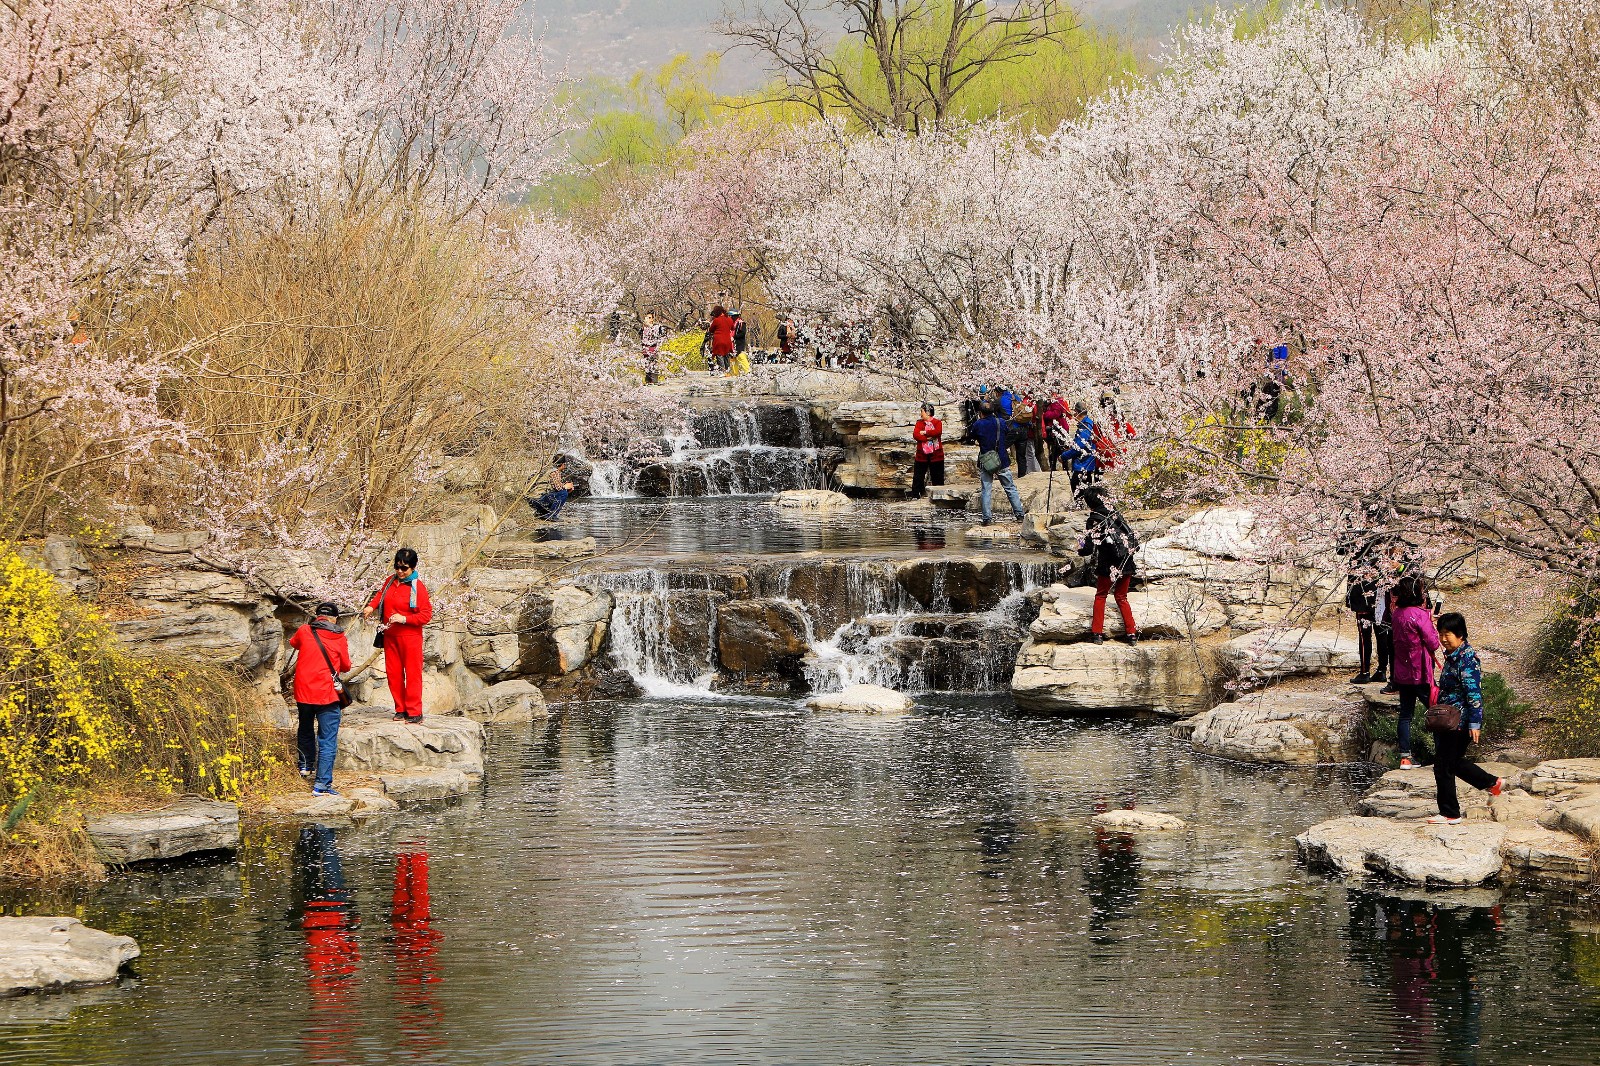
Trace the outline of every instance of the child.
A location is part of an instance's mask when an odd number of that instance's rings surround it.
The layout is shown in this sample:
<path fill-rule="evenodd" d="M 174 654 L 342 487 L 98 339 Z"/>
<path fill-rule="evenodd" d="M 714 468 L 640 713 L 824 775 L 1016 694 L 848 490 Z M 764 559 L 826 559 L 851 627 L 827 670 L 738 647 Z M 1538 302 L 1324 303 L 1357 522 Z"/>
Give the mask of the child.
<path fill-rule="evenodd" d="M 1460 711 L 1460 728 L 1434 732 L 1436 755 L 1434 767 L 1439 813 L 1427 820 L 1435 824 L 1459 824 L 1463 819 L 1457 796 L 1455 780 L 1458 776 L 1474 787 L 1496 796 L 1503 791 L 1504 781 L 1491 776 L 1464 755 L 1468 746 L 1480 739 L 1482 725 L 1481 668 L 1477 654 L 1467 642 L 1468 633 L 1465 619 L 1460 613 L 1449 612 L 1438 619 L 1439 636 L 1446 654 L 1438 685 L 1438 703 L 1452 705 Z"/>

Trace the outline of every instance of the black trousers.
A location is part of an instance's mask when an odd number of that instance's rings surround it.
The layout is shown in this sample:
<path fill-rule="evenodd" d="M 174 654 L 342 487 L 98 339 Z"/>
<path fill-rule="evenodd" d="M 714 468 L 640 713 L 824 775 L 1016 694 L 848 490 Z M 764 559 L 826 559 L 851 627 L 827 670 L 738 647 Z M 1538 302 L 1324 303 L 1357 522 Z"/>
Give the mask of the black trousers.
<path fill-rule="evenodd" d="M 1377 673 L 1387 676 L 1393 654 L 1393 635 L 1391 626 L 1387 620 L 1383 623 L 1378 625 L 1376 631 Z"/>
<path fill-rule="evenodd" d="M 1435 753 L 1434 772 L 1440 814 L 1453 818 L 1462 816 L 1454 780 L 1459 777 L 1478 790 L 1488 790 L 1498 780 L 1465 756 L 1465 752 L 1471 741 L 1470 732 L 1464 729 L 1434 733 Z"/>
<path fill-rule="evenodd" d="M 925 493 L 925 485 L 943 486 L 945 482 L 945 463 L 943 459 L 935 461 L 913 461 L 913 482 L 911 494 L 913 498 L 921 498 Z"/>
<path fill-rule="evenodd" d="M 1430 694 L 1430 686 L 1426 684 L 1395 684 L 1399 692 L 1399 708 L 1397 720 L 1397 736 L 1399 752 L 1403 755 L 1411 755 L 1410 739 L 1415 709 L 1419 703 L 1426 708 Z"/>

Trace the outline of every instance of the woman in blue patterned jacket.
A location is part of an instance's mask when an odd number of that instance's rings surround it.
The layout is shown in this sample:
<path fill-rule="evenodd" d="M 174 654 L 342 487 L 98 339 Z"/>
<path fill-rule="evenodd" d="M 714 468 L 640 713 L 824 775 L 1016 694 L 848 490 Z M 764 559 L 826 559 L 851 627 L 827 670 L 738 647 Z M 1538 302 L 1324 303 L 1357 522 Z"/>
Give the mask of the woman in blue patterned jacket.
<path fill-rule="evenodd" d="M 1476 788 L 1498 796 L 1504 788 L 1504 779 L 1493 778 L 1465 755 L 1467 746 L 1480 740 L 1483 718 L 1481 683 L 1481 666 L 1476 652 L 1467 642 L 1467 626 L 1462 614 L 1452 612 L 1440 616 L 1437 627 L 1446 656 L 1438 683 L 1438 702 L 1459 708 L 1459 728 L 1434 732 L 1436 756 L 1433 769 L 1436 783 L 1439 814 L 1427 820 L 1435 824 L 1458 824 L 1463 820 L 1454 779 L 1459 777 Z"/>

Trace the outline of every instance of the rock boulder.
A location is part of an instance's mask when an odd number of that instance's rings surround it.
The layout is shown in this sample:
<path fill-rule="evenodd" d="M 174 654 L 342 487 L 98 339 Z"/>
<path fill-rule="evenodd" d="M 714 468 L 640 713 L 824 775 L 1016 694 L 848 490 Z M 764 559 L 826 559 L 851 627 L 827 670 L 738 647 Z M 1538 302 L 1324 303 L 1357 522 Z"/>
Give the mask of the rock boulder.
<path fill-rule="evenodd" d="M 187 854 L 237 848 L 239 843 L 239 813 L 236 805 L 187 796 L 166 807 L 149 811 L 107 815 L 89 820 L 86 829 L 101 861 L 117 865 L 150 860 L 175 858 Z"/>
<path fill-rule="evenodd" d="M 1358 762 L 1363 757 L 1363 708 L 1361 703 L 1326 694 L 1278 692 L 1270 691 L 1219 706 L 1192 719 L 1191 744 L 1195 751 L 1218 757 L 1254 763 L 1309 765 Z"/>
<path fill-rule="evenodd" d="M 1090 643 L 1060 644 L 1029 642 L 1020 652 L 1010 688 L 1017 705 L 1025 710 L 1071 714 L 1134 710 L 1159 711 L 1169 713 L 1196 712 L 1209 705 L 1213 685 L 1207 674 L 1207 649 L 1184 642 L 1147 642 L 1134 646 L 1112 643 L 1097 645 Z"/>
<path fill-rule="evenodd" d="M 1145 810 L 1112 810 L 1095 815 L 1090 822 L 1097 829 L 1111 832 L 1126 833 L 1179 831 L 1187 828 L 1187 823 L 1177 816 L 1161 812 Z"/>
<path fill-rule="evenodd" d="M 495 683 L 464 704 L 457 713 L 480 723 L 511 724 L 524 723 L 549 717 L 549 710 L 539 688 L 527 680 L 515 679 Z"/>
<path fill-rule="evenodd" d="M 1129 598 L 1138 630 L 1144 637 L 1165 638 L 1203 637 L 1218 632 L 1227 622 L 1222 606 L 1191 582 L 1172 581 L 1155 583 L 1129 593 Z M 1042 642 L 1063 644 L 1084 641 L 1090 638 L 1095 592 L 1093 588 L 1053 585 L 1044 590 L 1040 614 L 1030 627 L 1032 637 Z M 1108 598 L 1106 619 L 1107 635 L 1123 635 L 1124 628 L 1114 600 Z"/>
<path fill-rule="evenodd" d="M 1295 839 L 1300 855 L 1309 864 L 1329 867 L 1344 876 L 1364 876 L 1373 872 L 1416 884 L 1458 886 L 1479 885 L 1499 875 L 1504 864 L 1501 851 L 1508 828 L 1493 822 L 1468 822 L 1452 826 L 1400 821 L 1384 818 L 1354 816 L 1338 818 L 1316 825 Z"/>
<path fill-rule="evenodd" d="M 0 917 L 0 999 L 38 990 L 78 988 L 110 983 L 115 980 L 120 969 L 140 955 L 140 948 L 132 937 L 111 934 L 85 926 L 74 917 Z"/>
<path fill-rule="evenodd" d="M 1247 634 L 1229 641 L 1220 652 L 1223 660 L 1234 668 L 1241 677 L 1266 681 L 1276 680 L 1292 676 L 1325 674 L 1338 670 L 1355 669 L 1359 664 L 1358 647 L 1353 637 L 1322 630 L 1290 629 Z"/>
<path fill-rule="evenodd" d="M 899 715 L 908 713 L 914 704 L 910 697 L 879 686 L 862 684 L 851 686 L 841 692 L 815 695 L 806 701 L 809 708 L 818 712 L 875 715 Z"/>
<path fill-rule="evenodd" d="M 779 492 L 770 503 L 781 510 L 817 513 L 843 511 L 852 509 L 854 504 L 850 497 L 835 491 L 823 489 L 798 489 Z"/>
<path fill-rule="evenodd" d="M 806 618 L 794 604 L 781 600 L 737 600 L 722 604 L 717 613 L 717 653 L 723 669 L 744 675 L 763 674 L 787 677 L 797 676 L 802 658 L 809 650 Z"/>
<path fill-rule="evenodd" d="M 415 725 L 375 714 L 348 715 L 340 730 L 337 769 L 371 773 L 404 773 L 440 769 L 454 769 L 475 777 L 483 774 L 483 729 L 478 722 L 465 717 L 425 716 L 423 722 Z"/>

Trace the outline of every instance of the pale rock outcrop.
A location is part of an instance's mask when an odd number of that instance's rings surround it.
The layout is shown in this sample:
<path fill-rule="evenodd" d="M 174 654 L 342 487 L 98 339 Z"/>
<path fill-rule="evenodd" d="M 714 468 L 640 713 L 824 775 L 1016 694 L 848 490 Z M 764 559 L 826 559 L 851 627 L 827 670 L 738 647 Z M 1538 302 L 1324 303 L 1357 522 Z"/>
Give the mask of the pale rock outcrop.
<path fill-rule="evenodd" d="M 21 554 L 50 572 L 67 591 L 86 599 L 92 599 L 98 594 L 100 584 L 89 561 L 76 541 L 68 537 L 51 535 L 39 546 L 22 545 L 18 548 Z"/>
<path fill-rule="evenodd" d="M 101 861 L 118 865 L 156 859 L 170 859 L 193 853 L 237 848 L 239 844 L 239 814 L 237 805 L 207 800 L 194 796 L 186 796 L 165 807 L 154 810 L 106 815 L 90 819 L 85 829 Z"/>
<path fill-rule="evenodd" d="M 914 704 L 910 697 L 876 685 L 859 684 L 851 686 L 840 692 L 814 695 L 805 702 L 811 710 L 818 712 L 872 715 L 899 715 L 908 713 Z"/>
<path fill-rule="evenodd" d="M 1258 560 L 1264 552 L 1263 540 L 1270 540 L 1270 532 L 1260 530 L 1258 517 L 1251 511 L 1237 508 L 1213 507 L 1197 512 L 1166 533 L 1159 546 L 1176 547 L 1210 557 L 1235 560 Z"/>
<path fill-rule="evenodd" d="M 179 655 L 247 672 L 274 662 L 283 640 L 283 630 L 270 604 L 238 577 L 207 570 L 171 566 L 138 575 L 125 591 L 138 613 L 111 623 L 118 637 L 135 649 Z"/>
<path fill-rule="evenodd" d="M 366 713 L 347 715 L 339 733 L 337 770 L 384 774 L 453 769 L 477 778 L 483 773 L 483 730 L 481 724 L 468 718 L 427 715 L 420 724 L 393 721 L 390 717 Z"/>
<path fill-rule="evenodd" d="M 853 501 L 842 493 L 825 489 L 796 489 L 779 492 L 771 501 L 772 506 L 782 510 L 816 513 L 827 513 L 850 510 L 854 507 Z"/>
<path fill-rule="evenodd" d="M 1316 825 L 1295 839 L 1302 860 L 1314 865 L 1327 866 L 1346 877 L 1378 873 L 1416 884 L 1460 886 L 1478 885 L 1498 876 L 1504 865 L 1501 850 L 1509 829 L 1494 822 L 1467 822 L 1453 826 L 1349 815 Z"/>
<path fill-rule="evenodd" d="M 1269 691 L 1218 706 L 1187 721 L 1192 749 L 1204 754 L 1247 762 L 1309 766 L 1321 764 L 1358 762 L 1362 758 L 1363 710 L 1359 703 L 1328 694 Z"/>
<path fill-rule="evenodd" d="M 541 691 L 531 682 L 520 679 L 497 682 L 463 704 L 458 713 L 481 723 L 496 724 L 516 724 L 547 718 L 550 713 Z"/>
<path fill-rule="evenodd" d="M 100 931 L 83 925 L 76 917 L 0 917 L 0 999 L 40 990 L 78 988 L 114 982 L 120 969 L 140 955 L 140 948 L 133 938 Z"/>
<path fill-rule="evenodd" d="M 1289 629 L 1246 634 L 1229 641 L 1220 651 L 1223 661 L 1230 664 L 1240 676 L 1259 681 L 1271 681 L 1293 676 L 1324 674 L 1337 670 L 1355 669 L 1359 664 L 1358 646 L 1354 637 L 1323 630 Z"/>
<path fill-rule="evenodd" d="M 1139 633 L 1146 638 L 1199 638 L 1215 633 L 1227 623 L 1222 606 L 1195 585 L 1179 581 L 1154 583 L 1130 592 L 1129 599 Z M 1088 640 L 1091 634 L 1095 590 L 1091 587 L 1071 587 L 1052 585 L 1043 590 L 1040 614 L 1030 626 L 1031 635 L 1040 642 L 1064 644 Z M 1107 599 L 1106 629 L 1107 635 L 1123 635 L 1121 615 L 1113 600 Z"/>
<path fill-rule="evenodd" d="M 1509 827 L 1502 845 L 1502 854 L 1507 866 L 1549 879 L 1587 883 L 1592 880 L 1594 872 L 1594 853 L 1590 844 L 1571 835 L 1534 826 L 1520 825 Z"/>
<path fill-rule="evenodd" d="M 555 666 L 560 673 L 567 674 L 580 669 L 598 652 L 604 641 L 614 605 L 614 598 L 608 590 L 592 590 L 569 585 L 557 588 L 552 595 L 548 627 L 555 655 Z"/>
<path fill-rule="evenodd" d="M 1112 810 L 1095 815 L 1090 822 L 1097 829 L 1119 833 L 1164 832 L 1183 830 L 1187 828 L 1187 823 L 1177 816 L 1161 812 L 1145 810 Z"/>
<path fill-rule="evenodd" d="M 1115 642 L 1098 645 L 1090 643 L 1060 644 L 1028 642 L 1020 652 L 1010 688 L 1018 706 L 1031 711 L 1067 713 L 1143 710 L 1169 713 L 1196 712 L 1209 703 L 1211 687 L 1207 649 L 1184 642 L 1145 642 L 1132 647 Z"/>
<path fill-rule="evenodd" d="M 384 797 L 402 806 L 446 800 L 466 795 L 475 787 L 477 778 L 454 768 L 446 768 L 379 775 Z"/>
<path fill-rule="evenodd" d="M 1428 818 L 1438 813 L 1436 786 L 1431 766 L 1406 770 L 1393 770 L 1385 773 L 1359 803 L 1358 808 L 1364 815 L 1404 820 Z M 1483 819 L 1490 815 L 1490 798 L 1488 794 L 1457 781 L 1457 794 L 1462 810 L 1469 820 Z M 1480 764 L 1489 774 L 1515 781 L 1519 772 L 1518 768 L 1505 764 L 1488 762 Z"/>

